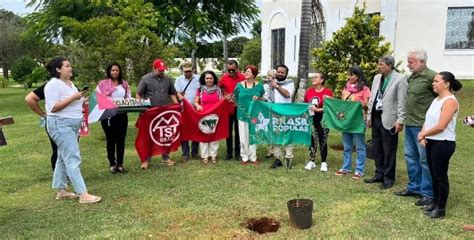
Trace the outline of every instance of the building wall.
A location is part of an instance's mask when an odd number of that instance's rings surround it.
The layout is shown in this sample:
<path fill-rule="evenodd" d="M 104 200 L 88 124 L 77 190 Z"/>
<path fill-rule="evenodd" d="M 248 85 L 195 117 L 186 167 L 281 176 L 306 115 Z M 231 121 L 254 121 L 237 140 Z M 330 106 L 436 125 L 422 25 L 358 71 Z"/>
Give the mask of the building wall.
<path fill-rule="evenodd" d="M 473 6 L 473 1 L 461 1 L 439 0 L 435 1 L 421 0 L 414 1 L 412 0 L 398 0 L 398 16 L 396 27 L 396 36 L 394 46 L 394 57 L 398 60 L 404 61 L 404 66 L 406 69 L 406 60 L 407 52 L 412 49 L 421 48 L 426 50 L 428 54 L 428 66 L 436 71 L 452 71 L 458 79 L 474 79 L 474 50 L 445 50 L 445 40 L 447 13 L 448 7 L 463 6 Z"/>
<path fill-rule="evenodd" d="M 427 0 L 366 0 L 367 13 L 379 12 L 385 18 L 380 27 L 380 33 L 392 44 L 395 60 L 403 62 L 401 68 L 408 73 L 406 66 L 406 57 L 408 51 L 419 48 L 425 49 L 428 53 L 428 66 L 436 71 L 448 70 L 454 73 L 456 77 L 474 79 L 474 50 L 445 50 L 445 42 L 447 11 L 448 7 L 473 6 L 472 0 L 439 0 L 435 1 Z M 280 27 L 285 27 L 285 63 L 290 69 L 289 75 L 296 76 L 297 72 L 299 43 L 299 37 L 301 6 L 301 0 L 262 0 L 262 54 L 261 73 L 264 74 L 271 66 L 271 30 Z M 362 6 L 364 1 L 356 0 L 320 0 L 322 5 L 326 23 L 326 40 L 331 39 L 334 32 L 345 25 L 345 19 L 351 16 L 355 5 Z"/>
<path fill-rule="evenodd" d="M 261 68 L 260 75 L 266 75 L 267 70 L 271 69 L 271 30 L 283 27 L 285 28 L 285 63 L 289 69 L 289 75 L 297 75 L 297 65 L 299 46 L 299 32 L 300 26 L 301 4 L 301 0 L 292 0 L 288 1 L 278 0 L 262 0 L 262 7 L 261 17 L 262 21 L 262 30 L 261 34 L 262 42 L 262 53 Z"/>

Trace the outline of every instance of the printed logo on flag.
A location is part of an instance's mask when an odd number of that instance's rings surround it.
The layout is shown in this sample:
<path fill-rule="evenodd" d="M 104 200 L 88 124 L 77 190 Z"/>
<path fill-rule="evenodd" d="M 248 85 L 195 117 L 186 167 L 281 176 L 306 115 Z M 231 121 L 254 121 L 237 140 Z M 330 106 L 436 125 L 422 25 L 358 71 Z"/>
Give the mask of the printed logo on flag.
<path fill-rule="evenodd" d="M 217 125 L 219 121 L 219 116 L 215 114 L 210 114 L 200 119 L 198 123 L 198 128 L 205 134 L 212 134 L 216 132 Z"/>
<path fill-rule="evenodd" d="M 149 131 L 152 141 L 156 144 L 160 146 L 170 146 L 179 138 L 180 134 L 178 130 L 180 114 L 178 111 L 172 110 L 168 110 L 163 112 L 157 116 L 151 121 Z"/>
<path fill-rule="evenodd" d="M 309 128 L 309 124 L 306 118 L 301 117 L 297 117 L 283 116 L 272 114 L 272 121 L 273 131 L 278 132 L 284 132 L 288 131 L 299 132 L 308 132 Z"/>
<path fill-rule="evenodd" d="M 345 114 L 345 112 L 341 111 L 339 113 L 338 111 L 336 116 L 339 121 L 344 121 L 346 117 Z"/>
<path fill-rule="evenodd" d="M 267 127 L 270 122 L 270 120 L 269 118 L 265 118 L 263 114 L 261 113 L 259 113 L 257 117 L 257 119 L 252 119 L 252 120 L 255 125 L 255 131 L 257 132 L 261 130 L 266 132 L 268 131 L 268 127 Z M 258 122 L 257 120 L 258 118 Z"/>

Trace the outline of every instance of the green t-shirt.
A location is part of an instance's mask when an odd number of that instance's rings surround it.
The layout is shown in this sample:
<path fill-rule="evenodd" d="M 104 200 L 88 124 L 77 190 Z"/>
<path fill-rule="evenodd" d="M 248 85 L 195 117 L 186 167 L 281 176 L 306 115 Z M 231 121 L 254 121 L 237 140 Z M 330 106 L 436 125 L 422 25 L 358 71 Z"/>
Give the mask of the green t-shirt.
<path fill-rule="evenodd" d="M 257 83 L 254 87 L 250 88 L 246 88 L 239 83 L 238 82 L 237 86 L 234 91 L 234 95 L 237 102 L 237 118 L 240 120 L 244 121 L 248 121 L 249 117 L 249 113 L 248 112 L 251 101 L 253 101 L 253 96 L 262 97 L 264 93 L 264 91 L 263 84 Z"/>
<path fill-rule="evenodd" d="M 411 74 L 407 80 L 408 82 L 406 101 L 406 118 L 404 122 L 406 126 L 422 127 L 424 123 L 426 113 L 436 95 L 433 90 L 432 84 L 434 78 L 436 74 L 433 70 L 426 68 L 418 74 Z"/>

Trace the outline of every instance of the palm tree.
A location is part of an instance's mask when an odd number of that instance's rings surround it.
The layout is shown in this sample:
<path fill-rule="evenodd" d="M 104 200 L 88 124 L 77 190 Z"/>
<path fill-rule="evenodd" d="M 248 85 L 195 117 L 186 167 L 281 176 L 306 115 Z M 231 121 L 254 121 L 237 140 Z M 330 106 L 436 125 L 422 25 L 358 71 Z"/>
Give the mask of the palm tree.
<path fill-rule="evenodd" d="M 319 0 L 303 0 L 302 5 L 300 31 L 299 53 L 298 60 L 298 69 L 296 85 L 298 90 L 294 97 L 298 101 L 302 101 L 308 76 L 309 68 L 310 43 L 312 42 L 312 31 L 315 31 L 316 44 L 319 44 L 323 37 L 325 27 L 325 23 L 324 16 L 322 12 L 322 6 Z"/>

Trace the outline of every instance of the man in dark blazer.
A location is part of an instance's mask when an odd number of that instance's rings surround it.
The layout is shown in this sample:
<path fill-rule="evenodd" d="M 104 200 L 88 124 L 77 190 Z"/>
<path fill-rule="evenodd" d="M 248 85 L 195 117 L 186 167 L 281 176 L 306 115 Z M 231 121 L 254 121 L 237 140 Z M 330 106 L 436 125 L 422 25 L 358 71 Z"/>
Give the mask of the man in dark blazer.
<path fill-rule="evenodd" d="M 405 76 L 396 72 L 394 66 L 395 62 L 393 56 L 386 56 L 378 59 L 378 70 L 380 74 L 375 76 L 372 85 L 367 120 L 368 127 L 372 127 L 372 140 L 376 169 L 374 178 L 364 180 L 365 183 L 372 183 L 381 182 L 381 189 L 387 189 L 392 187 L 395 180 L 396 158 L 398 139 L 398 133 L 402 131 L 405 118 L 405 101 L 407 90 L 407 81 Z"/>

